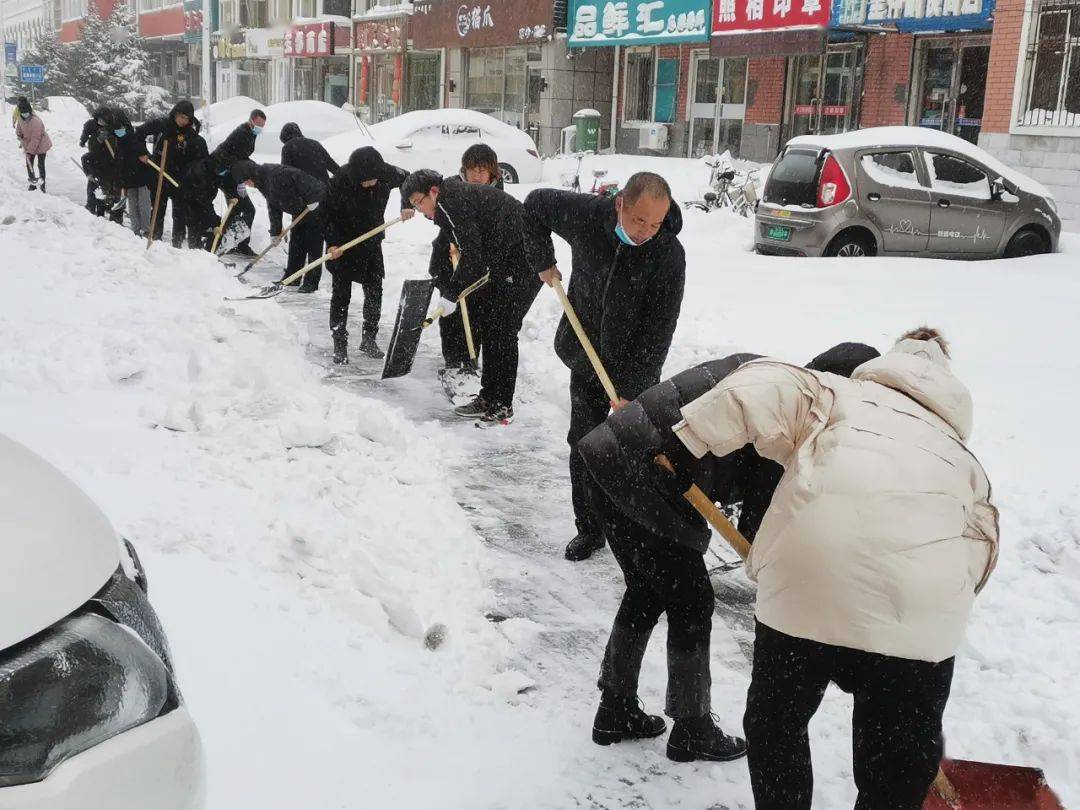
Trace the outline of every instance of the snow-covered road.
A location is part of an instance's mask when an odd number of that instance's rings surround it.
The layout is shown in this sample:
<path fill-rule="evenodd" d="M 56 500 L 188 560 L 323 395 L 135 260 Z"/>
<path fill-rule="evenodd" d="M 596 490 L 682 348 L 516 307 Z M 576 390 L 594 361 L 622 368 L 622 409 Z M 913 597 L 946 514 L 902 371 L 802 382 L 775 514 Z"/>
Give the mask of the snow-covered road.
<path fill-rule="evenodd" d="M 90 491 L 144 556 L 189 702 L 206 738 L 212 808 L 625 808 L 746 808 L 752 805 L 745 764 L 675 766 L 663 756 L 663 739 L 598 749 L 589 739 L 599 658 L 619 594 L 618 570 L 607 552 L 576 566 L 560 556 L 572 529 L 566 468 L 567 374 L 550 349 L 559 305 L 543 290 L 523 329 L 517 420 L 510 429 L 481 431 L 450 418 L 437 378 L 438 338 L 426 335 L 412 375 L 383 384 L 377 362 L 355 359 L 348 373 L 328 375 L 328 277 L 317 296 L 285 295 L 271 302 L 222 302 L 240 286 L 209 256 L 145 244 L 76 207 L 83 194 L 72 136 L 53 129 L 49 196 L 26 193 L 15 152 L 0 163 L 0 238 L 5 294 L 0 305 L 0 429 L 43 452 Z M 1042 766 L 1067 805 L 1080 801 L 1080 704 L 1074 685 L 1080 662 L 1080 491 L 1072 417 L 1080 387 L 1080 282 L 1074 268 L 1080 241 L 1069 235 L 1059 256 L 975 264 L 905 260 L 788 260 L 753 255 L 748 221 L 690 211 L 683 239 L 690 261 L 686 301 L 667 372 L 743 349 L 803 362 L 837 341 L 858 339 L 886 349 L 893 335 L 924 321 L 940 327 L 954 343 L 955 367 L 974 392 L 977 424 L 973 446 L 989 472 L 1002 514 L 1002 563 L 977 606 L 945 718 L 951 755 Z M 818 807 L 851 806 L 850 698 L 832 689 L 812 726 Z M 714 706 L 725 728 L 739 729 L 748 676 L 743 634 L 721 606 L 713 635 Z M 388 232 L 383 343 L 403 279 L 425 274 L 432 227 L 415 220 Z M 646 657 L 641 696 L 654 711 L 663 705 L 663 626 Z M 450 628 L 445 646 L 428 652 L 417 637 L 435 621 Z M 277 278 L 284 256 L 251 273 L 258 284 Z M 255 246 L 266 242 L 265 213 L 260 210 Z M 612 159 L 616 179 L 631 161 Z"/>

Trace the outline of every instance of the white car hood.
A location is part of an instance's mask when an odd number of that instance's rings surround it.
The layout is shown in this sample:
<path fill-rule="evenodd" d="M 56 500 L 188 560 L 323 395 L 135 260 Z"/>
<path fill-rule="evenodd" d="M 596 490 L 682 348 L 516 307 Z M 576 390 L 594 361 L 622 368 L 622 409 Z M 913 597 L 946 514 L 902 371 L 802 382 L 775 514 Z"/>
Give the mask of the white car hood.
<path fill-rule="evenodd" d="M 100 589 L 119 565 L 120 540 L 116 531 L 97 505 L 58 469 L 26 447 L 0 434 L 0 651 L 41 631 L 82 605 Z"/>

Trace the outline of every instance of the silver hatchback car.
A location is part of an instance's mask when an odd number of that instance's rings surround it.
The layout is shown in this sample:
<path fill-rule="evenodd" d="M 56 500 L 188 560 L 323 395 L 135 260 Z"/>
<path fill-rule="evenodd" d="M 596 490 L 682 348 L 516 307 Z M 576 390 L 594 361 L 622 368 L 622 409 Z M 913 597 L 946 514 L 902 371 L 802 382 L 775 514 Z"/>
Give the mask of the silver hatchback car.
<path fill-rule="evenodd" d="M 1008 167 L 971 143 L 946 133 L 915 127 L 880 127 L 831 136 L 802 136 L 790 140 L 770 172 L 756 216 L 756 247 L 759 253 L 798 256 L 863 256 L 879 254 L 967 259 L 1023 256 L 1056 251 L 1062 226 L 1051 194 L 1037 182 Z"/>

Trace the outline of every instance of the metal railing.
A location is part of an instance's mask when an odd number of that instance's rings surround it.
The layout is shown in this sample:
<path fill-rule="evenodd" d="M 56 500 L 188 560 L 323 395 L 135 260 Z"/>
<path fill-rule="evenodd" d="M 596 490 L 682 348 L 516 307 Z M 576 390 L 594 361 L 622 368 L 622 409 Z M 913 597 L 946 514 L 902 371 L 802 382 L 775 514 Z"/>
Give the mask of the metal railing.
<path fill-rule="evenodd" d="M 1025 126 L 1080 127 L 1080 0 L 1035 0 L 1030 11 L 1028 41 L 1026 45 L 1021 101 L 1018 111 L 1017 125 Z"/>

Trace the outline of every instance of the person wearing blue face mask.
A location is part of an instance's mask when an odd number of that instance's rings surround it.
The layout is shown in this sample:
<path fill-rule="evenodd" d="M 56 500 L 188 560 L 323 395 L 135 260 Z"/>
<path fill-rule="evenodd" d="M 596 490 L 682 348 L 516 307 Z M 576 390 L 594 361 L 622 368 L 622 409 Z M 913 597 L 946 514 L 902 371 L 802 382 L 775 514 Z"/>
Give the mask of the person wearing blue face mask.
<path fill-rule="evenodd" d="M 136 137 L 134 127 L 127 113 L 118 108 L 103 108 L 94 113 L 100 131 L 105 138 L 113 170 L 122 195 L 126 200 L 130 229 L 140 237 L 146 237 L 151 227 L 151 184 L 156 181 L 157 173 L 146 164 L 149 156 L 144 139 Z"/>
<path fill-rule="evenodd" d="M 573 270 L 567 293 L 617 390 L 620 401 L 610 402 L 565 316 L 560 323 L 555 340 L 555 351 L 571 371 L 570 389 L 571 411 L 569 431 L 571 490 L 577 533 L 565 549 L 567 560 L 583 560 L 606 544 L 601 523 L 593 513 L 590 480 L 577 447 L 579 441 L 606 418 L 610 410 L 617 409 L 659 381 L 680 312 L 685 278 L 685 253 L 677 237 L 683 224 L 679 206 L 672 201 L 668 183 L 656 173 L 643 172 L 633 175 L 616 198 L 551 189 L 538 189 L 526 197 L 524 223 L 526 251 L 532 268 L 546 284 L 560 277 L 551 236 L 556 233 L 572 246 Z"/>
<path fill-rule="evenodd" d="M 15 126 L 17 139 L 24 153 L 28 177 L 28 190 L 36 190 L 40 181 L 40 191 L 45 192 L 46 171 L 45 166 L 46 153 L 51 149 L 52 144 L 41 118 L 34 113 L 28 99 L 20 97 L 17 104 L 18 118 Z M 39 174 L 34 175 L 34 162 L 36 158 Z"/>
<path fill-rule="evenodd" d="M 248 161 L 255 152 L 257 137 L 266 125 L 266 114 L 260 109 L 251 110 L 248 120 L 234 129 L 229 135 L 211 154 L 213 169 L 219 181 L 219 187 L 228 201 L 237 198 L 236 188 L 239 184 L 230 171 L 238 161 Z M 225 229 L 238 218 L 244 223 L 249 235 L 254 220 L 255 210 L 253 203 L 246 197 L 240 197 L 238 202 L 229 218 L 224 224 Z M 232 252 L 246 256 L 254 256 L 249 237 L 239 242 Z"/>

